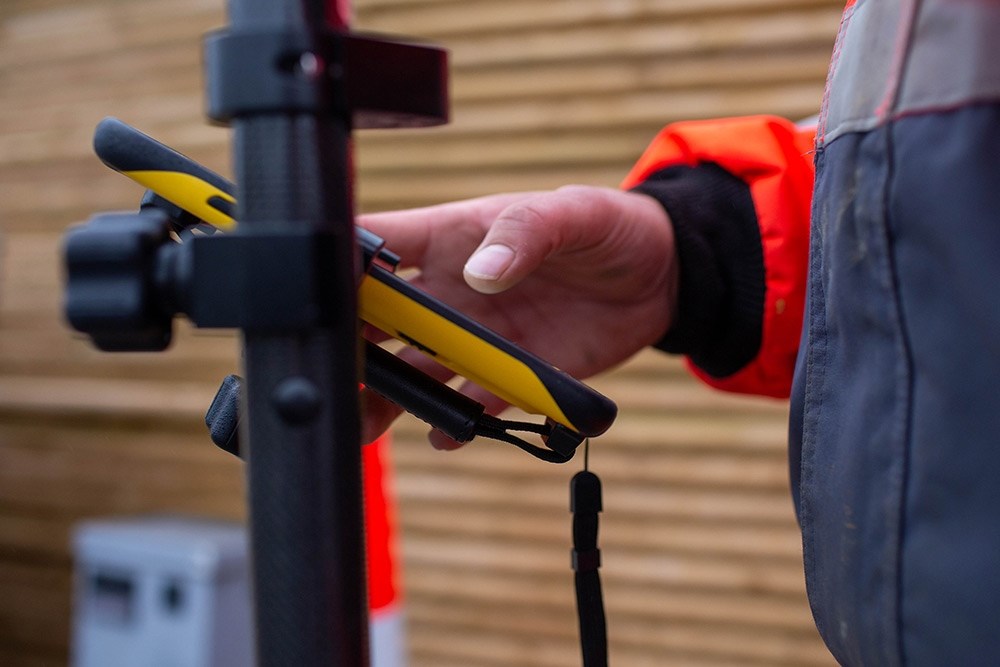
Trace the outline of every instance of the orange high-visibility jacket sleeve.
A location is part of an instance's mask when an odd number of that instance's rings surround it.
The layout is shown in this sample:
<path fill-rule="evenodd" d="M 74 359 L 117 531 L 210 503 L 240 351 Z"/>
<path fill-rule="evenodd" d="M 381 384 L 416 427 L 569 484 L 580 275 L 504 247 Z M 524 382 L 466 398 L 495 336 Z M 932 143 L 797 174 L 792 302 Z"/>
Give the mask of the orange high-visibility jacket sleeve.
<path fill-rule="evenodd" d="M 730 391 L 788 397 L 800 338 L 804 306 L 808 256 L 809 217 L 814 176 L 813 155 L 814 131 L 800 129 L 787 120 L 771 116 L 754 116 L 718 120 L 685 122 L 670 125 L 660 132 L 621 184 L 626 188 L 635 187 L 660 170 L 679 165 L 695 166 L 705 163 L 714 163 L 749 185 L 760 233 L 765 277 L 764 309 L 759 350 L 751 361 L 735 372 L 724 377 L 715 377 L 693 364 L 689 364 L 695 374 L 712 386 Z"/>

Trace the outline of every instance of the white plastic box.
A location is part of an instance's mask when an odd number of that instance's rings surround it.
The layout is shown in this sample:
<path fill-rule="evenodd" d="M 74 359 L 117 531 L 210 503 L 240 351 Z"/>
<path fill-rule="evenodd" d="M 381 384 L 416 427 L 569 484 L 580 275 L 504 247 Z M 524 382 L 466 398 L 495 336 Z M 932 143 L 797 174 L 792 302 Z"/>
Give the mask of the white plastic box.
<path fill-rule="evenodd" d="M 246 667 L 253 664 L 253 646 L 246 533 L 240 524 L 189 518 L 148 517 L 139 519 L 93 521 L 82 524 L 75 533 L 76 579 L 72 664 L 76 667 Z"/>

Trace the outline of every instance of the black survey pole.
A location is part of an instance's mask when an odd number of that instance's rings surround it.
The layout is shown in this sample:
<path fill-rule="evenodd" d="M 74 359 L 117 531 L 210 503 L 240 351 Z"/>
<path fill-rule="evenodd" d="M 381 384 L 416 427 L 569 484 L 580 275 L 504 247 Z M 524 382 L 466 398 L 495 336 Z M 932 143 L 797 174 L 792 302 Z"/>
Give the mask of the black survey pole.
<path fill-rule="evenodd" d="M 234 161 L 239 197 L 239 233 L 265 234 L 312 230 L 326 238 L 322 278 L 330 313 L 322 327 L 285 331 L 243 329 L 247 406 L 241 438 L 246 444 L 258 664 L 265 667 L 279 665 L 368 666 L 368 629 L 364 561 L 358 380 L 359 376 L 356 301 L 357 261 L 352 222 L 349 109 L 335 102 L 312 109 L 252 109 L 233 116 Z M 313 81 L 316 97 L 338 94 L 321 88 L 340 86 L 344 63 L 333 61 L 343 51 L 309 48 L 324 30 L 346 28 L 346 18 L 333 9 L 327 14 L 324 0 L 230 0 L 231 36 L 287 33 L 289 41 L 305 47 L 288 49 L 286 67 L 299 83 Z"/>
<path fill-rule="evenodd" d="M 105 351 L 160 351 L 170 345 L 174 315 L 186 314 L 197 327 L 242 329 L 246 380 L 239 442 L 247 467 L 258 665 L 365 667 L 369 664 L 361 472 L 357 290 L 363 262 L 354 237 L 350 129 L 429 126 L 447 122 L 447 56 L 434 47 L 347 32 L 348 0 L 229 0 L 231 27 L 210 35 L 204 43 L 209 117 L 233 127 L 238 208 L 235 234 L 190 237 L 177 244 L 170 210 L 154 206 L 135 213 L 100 215 L 66 234 L 66 319 Z M 231 215 L 232 198 L 221 190 L 200 204 Z M 121 147 L 120 122 L 102 123 L 111 151 Z"/>

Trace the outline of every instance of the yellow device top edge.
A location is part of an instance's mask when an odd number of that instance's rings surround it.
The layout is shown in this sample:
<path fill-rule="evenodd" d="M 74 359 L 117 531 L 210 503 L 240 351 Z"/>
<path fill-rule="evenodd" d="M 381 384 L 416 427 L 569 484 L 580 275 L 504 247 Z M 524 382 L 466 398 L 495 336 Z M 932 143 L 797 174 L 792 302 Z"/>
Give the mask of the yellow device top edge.
<path fill-rule="evenodd" d="M 229 194 L 198 177 L 181 172 L 145 170 L 121 172 L 128 177 L 200 219 L 221 229 L 227 231 L 235 229 L 236 223 L 234 219 L 211 203 L 212 198 L 217 198 L 235 207 L 236 200 Z"/>

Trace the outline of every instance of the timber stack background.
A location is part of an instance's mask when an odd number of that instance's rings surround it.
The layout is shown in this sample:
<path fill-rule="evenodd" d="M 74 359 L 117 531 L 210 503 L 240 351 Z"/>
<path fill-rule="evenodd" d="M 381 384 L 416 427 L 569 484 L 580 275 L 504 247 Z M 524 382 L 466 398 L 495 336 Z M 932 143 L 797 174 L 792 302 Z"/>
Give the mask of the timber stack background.
<path fill-rule="evenodd" d="M 4 0 L 0 7 L 0 574 L 0 665 L 59 665 L 67 661 L 71 608 L 70 530 L 82 518 L 151 512 L 196 513 L 238 519 L 245 515 L 240 463 L 210 445 L 200 419 L 220 379 L 237 366 L 235 337 L 182 330 L 171 351 L 157 355 L 103 355 L 69 332 L 61 320 L 60 240 L 67 226 L 98 211 L 133 208 L 140 191 L 91 156 L 92 127 L 105 115 L 116 115 L 222 172 L 228 173 L 228 133 L 202 121 L 200 35 L 224 24 L 223 0 Z M 416 36 L 451 49 L 454 122 L 443 129 L 360 134 L 358 139 L 359 207 L 366 211 L 425 204 L 512 189 L 541 189 L 574 182 L 615 186 L 660 126 L 672 120 L 755 113 L 803 117 L 816 113 L 842 0 L 358 0 L 356 28 Z M 606 484 L 602 537 L 612 663 L 618 665 L 832 665 L 812 625 L 802 582 L 800 545 L 787 488 L 785 403 L 715 394 L 688 379 L 679 361 L 649 352 L 593 383 L 621 404 L 619 423 L 592 446 L 591 463 Z M 396 429 L 394 446 L 411 659 L 413 667 L 566 666 L 579 664 L 568 555 L 567 481 L 579 466 L 550 467 L 507 447 L 484 444 L 446 455 L 425 445 L 422 424 L 404 420 Z"/>

